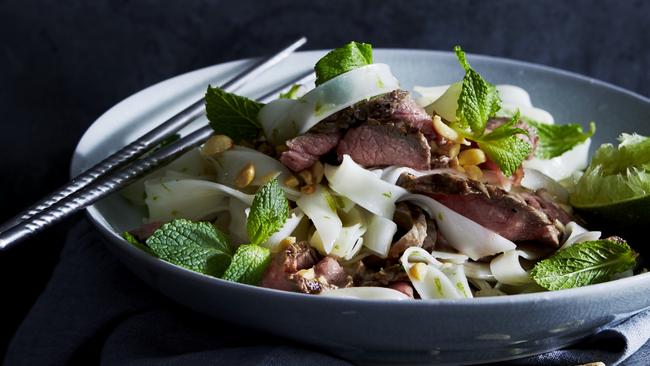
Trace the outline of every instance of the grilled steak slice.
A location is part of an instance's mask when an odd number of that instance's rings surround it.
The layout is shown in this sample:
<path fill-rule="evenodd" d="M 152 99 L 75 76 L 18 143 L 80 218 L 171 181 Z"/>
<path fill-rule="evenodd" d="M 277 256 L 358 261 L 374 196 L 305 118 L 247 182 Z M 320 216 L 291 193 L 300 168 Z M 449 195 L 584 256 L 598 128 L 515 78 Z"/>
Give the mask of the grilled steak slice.
<path fill-rule="evenodd" d="M 416 169 L 425 170 L 430 168 L 431 152 L 427 140 L 421 132 L 409 132 L 402 126 L 392 123 L 379 124 L 369 123 L 349 130 L 345 136 L 339 143 L 336 151 L 340 161 L 344 154 L 348 154 L 357 163 L 365 167 L 395 165 L 406 166 Z"/>
<path fill-rule="evenodd" d="M 422 247 L 427 235 L 427 223 L 425 213 L 417 206 L 408 205 L 407 207 L 410 218 L 411 225 L 408 228 L 406 233 L 391 246 L 388 256 L 388 258 L 399 258 L 406 249 L 413 246 Z M 398 216 L 404 215 L 402 208 L 401 210 L 396 212 Z M 398 217 L 397 221 L 408 221 Z"/>
<path fill-rule="evenodd" d="M 281 154 L 280 161 L 291 170 L 295 172 L 299 172 L 312 166 L 320 157 L 336 147 L 341 137 L 341 133 L 337 131 L 330 131 L 326 132 L 319 132 L 309 133 L 299 136 L 287 141 L 286 144 L 289 149 Z"/>
<path fill-rule="evenodd" d="M 297 284 L 298 290 L 305 293 L 313 294 L 317 294 L 327 290 L 335 289 L 345 287 L 352 285 L 352 277 L 347 274 L 343 267 L 341 267 L 337 260 L 328 256 L 319 261 L 313 268 L 299 271 L 289 277 Z"/>
<path fill-rule="evenodd" d="M 310 268 L 318 262 L 318 255 L 316 251 L 308 245 L 304 240 L 290 245 L 282 252 L 275 255 L 261 282 L 261 286 L 276 289 L 290 291 L 294 291 L 299 290 L 296 282 L 290 279 L 291 275 L 301 270 Z"/>
<path fill-rule="evenodd" d="M 554 247 L 559 246 L 560 231 L 556 227 L 552 219 L 543 211 L 526 202 L 523 197 L 515 193 L 510 193 L 498 187 L 472 180 L 458 175 L 447 173 L 429 175 L 418 178 L 408 174 L 401 175 L 398 184 L 413 193 L 423 194 L 431 197 L 448 207 L 466 217 L 512 241 L 530 241 L 539 242 Z"/>
<path fill-rule="evenodd" d="M 426 135 L 431 136 L 435 135 L 433 128 L 432 118 L 426 112 L 422 107 L 418 106 L 411 96 L 409 92 L 402 90 L 395 90 L 395 91 L 379 96 L 370 100 L 365 107 L 367 110 L 367 118 L 374 119 L 383 122 L 392 122 L 401 121 L 407 123 L 410 128 L 421 132 Z"/>
<path fill-rule="evenodd" d="M 361 165 L 372 166 L 398 164 L 420 169 L 428 169 L 430 161 L 430 148 L 426 138 L 435 136 L 431 117 L 415 103 L 407 91 L 397 90 L 342 110 L 325 119 L 312 128 L 309 132 L 286 142 L 288 149 L 280 155 L 281 162 L 295 172 L 309 168 L 322 156 L 337 146 L 343 135 L 348 131 L 345 146 L 341 148 L 340 158 L 342 154 L 351 152 L 356 154 L 352 158 L 358 163 L 357 157 L 368 162 Z M 365 123 L 376 124 L 388 124 L 390 127 L 379 127 L 365 128 Z M 388 143 L 388 144 L 371 147 L 371 143 Z M 415 159 L 412 163 L 407 157 Z"/>

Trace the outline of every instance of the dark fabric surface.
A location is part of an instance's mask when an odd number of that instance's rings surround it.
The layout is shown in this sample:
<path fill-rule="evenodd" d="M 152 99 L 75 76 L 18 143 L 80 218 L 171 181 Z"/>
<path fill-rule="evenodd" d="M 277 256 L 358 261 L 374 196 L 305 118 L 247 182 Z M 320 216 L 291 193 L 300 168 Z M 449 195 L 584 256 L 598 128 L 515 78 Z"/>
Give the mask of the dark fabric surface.
<path fill-rule="evenodd" d="M 245 0 L 235 1 L 190 0 L 186 1 L 124 0 L 67 1 L 39 0 L 0 0 L 0 145 L 3 155 L 0 163 L 1 221 L 67 181 L 69 160 L 76 143 L 89 125 L 103 112 L 132 93 L 161 80 L 197 68 L 238 58 L 256 56 L 273 51 L 298 35 L 305 34 L 311 39 L 306 49 L 331 48 L 353 39 L 371 42 L 376 46 L 449 50 L 457 42 L 470 52 L 520 59 L 562 68 L 614 83 L 645 95 L 650 95 L 650 21 L 650 1 L 584 0 L 566 2 L 550 0 L 532 1 L 505 0 L 501 1 L 345 1 L 339 0 L 300 2 L 285 0 L 266 2 Z M 3 291 L 12 301 L 3 301 L 0 323 L 0 355 L 4 353 L 8 341 L 50 278 L 72 220 L 68 221 L 7 253 L 0 253 L 0 275 Z M 93 292 L 79 295 L 80 302 L 95 299 Z"/>

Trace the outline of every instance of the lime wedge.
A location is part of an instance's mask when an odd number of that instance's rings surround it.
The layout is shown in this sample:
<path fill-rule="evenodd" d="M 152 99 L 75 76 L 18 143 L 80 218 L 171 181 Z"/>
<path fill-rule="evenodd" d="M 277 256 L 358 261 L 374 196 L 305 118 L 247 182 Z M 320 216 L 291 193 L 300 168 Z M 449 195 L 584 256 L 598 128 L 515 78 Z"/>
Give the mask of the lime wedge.
<path fill-rule="evenodd" d="M 620 228 L 631 228 L 650 223 L 650 138 L 638 135 L 622 134 L 618 148 L 608 144 L 603 144 L 597 151 L 582 177 L 578 181 L 570 198 L 571 204 L 587 219 L 610 224 Z"/>

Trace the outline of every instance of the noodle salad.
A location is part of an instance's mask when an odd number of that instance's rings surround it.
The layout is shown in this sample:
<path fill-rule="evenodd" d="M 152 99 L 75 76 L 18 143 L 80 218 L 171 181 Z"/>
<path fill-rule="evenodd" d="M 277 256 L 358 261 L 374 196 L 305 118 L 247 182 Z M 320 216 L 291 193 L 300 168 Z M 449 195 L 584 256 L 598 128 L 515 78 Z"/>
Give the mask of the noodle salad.
<path fill-rule="evenodd" d="M 148 214 L 142 227 L 123 233 L 126 241 L 158 258 L 193 271 L 239 283 L 310 294 L 369 299 L 455 299 L 568 289 L 633 275 L 638 255 L 618 236 L 605 236 L 582 218 L 580 202 L 590 202 L 602 180 L 618 173 L 625 184 L 650 185 L 643 179 L 632 180 L 624 174 L 641 173 L 638 167 L 650 165 L 647 161 L 628 160 L 624 169 L 608 174 L 605 166 L 630 151 L 646 157 L 650 144 L 644 136 L 623 134 L 618 149 L 604 144 L 609 159 L 587 161 L 594 123 L 586 131 L 580 124 L 555 124 L 552 114 L 534 106 L 527 91 L 514 85 L 492 85 L 470 66 L 460 46 L 454 50 L 465 77 L 450 85 L 414 88 L 417 97 L 401 88 L 389 65 L 374 62 L 370 44 L 353 42 L 329 52 L 315 64 L 315 85 L 296 85 L 267 105 L 209 86 L 206 93 L 206 113 L 215 133 L 205 144 L 126 188 L 121 194 L 134 205 L 145 207 Z"/>

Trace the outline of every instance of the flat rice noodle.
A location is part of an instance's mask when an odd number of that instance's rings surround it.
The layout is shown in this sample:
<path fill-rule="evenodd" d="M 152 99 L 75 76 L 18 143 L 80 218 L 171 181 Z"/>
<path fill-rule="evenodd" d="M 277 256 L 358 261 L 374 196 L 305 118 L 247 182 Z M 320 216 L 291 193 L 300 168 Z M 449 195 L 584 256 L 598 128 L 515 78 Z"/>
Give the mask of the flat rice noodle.
<path fill-rule="evenodd" d="M 145 190 L 147 197 L 145 201 L 149 208 L 149 221 L 168 221 L 178 218 L 184 218 L 192 220 L 201 220 L 217 213 L 228 209 L 227 197 L 233 197 L 250 205 L 254 196 L 238 191 L 224 185 L 204 180 L 188 179 L 173 180 L 155 179 L 144 182 Z"/>
<path fill-rule="evenodd" d="M 332 251 L 335 242 L 342 228 L 342 222 L 336 211 L 336 204 L 335 199 L 329 189 L 320 184 L 316 186 L 314 193 L 304 194 L 296 201 L 297 205 L 313 223 L 319 234 L 319 238 L 321 242 L 323 251 L 328 254 Z"/>
<path fill-rule="evenodd" d="M 328 179 L 330 188 L 338 194 L 345 197 L 374 214 L 387 218 L 392 218 L 395 208 L 395 203 L 399 198 L 408 193 L 406 190 L 396 185 L 385 182 L 377 175 L 365 169 L 354 162 L 349 155 L 344 155 L 341 165 L 337 166 L 325 165 L 325 175 Z"/>
<path fill-rule="evenodd" d="M 410 279 L 413 286 L 422 299 L 450 299 L 469 298 L 473 297 L 466 277 L 464 273 L 464 268 L 462 264 L 443 263 L 437 260 L 424 249 L 417 247 L 409 247 L 401 257 L 400 261 Z M 421 278 L 415 277 L 410 269 L 418 263 L 424 263 L 426 266 L 426 271 Z"/>

